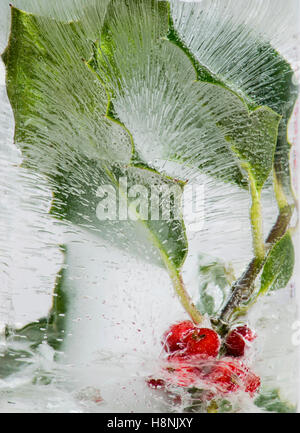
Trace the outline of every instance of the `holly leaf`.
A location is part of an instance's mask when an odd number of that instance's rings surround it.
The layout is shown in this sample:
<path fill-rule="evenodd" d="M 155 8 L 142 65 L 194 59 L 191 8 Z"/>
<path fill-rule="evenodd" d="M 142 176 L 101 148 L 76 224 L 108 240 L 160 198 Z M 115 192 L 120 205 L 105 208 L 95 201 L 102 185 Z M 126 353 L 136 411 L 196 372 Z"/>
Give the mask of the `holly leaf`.
<path fill-rule="evenodd" d="M 257 190 L 261 190 L 269 175 L 272 170 L 280 116 L 268 107 L 259 107 L 250 112 L 243 102 L 234 94 L 230 91 L 216 84 L 198 82 L 197 84 L 201 93 L 204 97 L 201 102 L 214 120 L 217 127 L 223 135 L 229 149 L 237 158 L 237 164 L 245 170 L 247 174 L 254 180 Z"/>
<path fill-rule="evenodd" d="M 266 262 L 264 266 L 261 278 L 260 294 L 264 294 L 270 291 L 278 290 L 286 287 L 289 281 L 292 276 L 295 262 L 295 254 L 293 244 L 289 231 L 285 236 L 280 239 L 273 247 L 268 255 Z"/>
<path fill-rule="evenodd" d="M 81 59 L 90 54 L 91 42 L 86 37 L 80 22 L 66 24 L 46 17 L 39 17 L 11 7 L 11 33 L 8 45 L 2 57 L 7 69 L 7 91 L 14 112 L 15 122 L 15 142 L 20 146 L 24 160 L 24 165 L 48 176 L 66 167 L 73 166 L 78 155 L 111 161 L 121 161 L 125 163 L 130 162 L 132 145 L 130 137 L 123 127 L 105 116 L 107 105 L 107 98 L 104 87 L 95 80 Z"/>
<path fill-rule="evenodd" d="M 62 187 L 56 189 L 51 212 L 55 217 L 74 223 L 98 234 L 103 238 L 135 255 L 158 265 L 166 265 L 168 269 L 172 266 L 178 270 L 184 262 L 187 252 L 187 242 L 181 214 L 181 199 L 183 187 L 183 183 L 174 180 L 144 166 L 110 164 L 81 159 L 83 179 L 79 172 L 70 171 L 61 173 L 60 178 L 56 180 L 56 184 Z"/>
<path fill-rule="evenodd" d="M 227 297 L 232 283 L 235 279 L 231 268 L 227 268 L 223 262 L 217 259 L 204 255 L 199 255 L 199 284 L 200 282 L 199 290 L 200 298 L 197 304 L 198 309 L 202 314 L 206 313 L 211 316 L 215 314 L 221 308 Z"/>
<path fill-rule="evenodd" d="M 275 389 L 273 390 L 261 392 L 259 396 L 254 400 L 255 405 L 269 412 L 282 413 L 295 413 L 297 408 L 290 403 L 281 399 L 279 389 Z"/>
<path fill-rule="evenodd" d="M 235 93 L 219 80 L 215 79 L 203 65 L 196 63 L 172 32 L 167 2 L 130 0 L 127 4 L 120 0 L 112 0 L 107 10 L 100 39 L 94 47 L 94 56 L 88 63 L 109 92 L 113 107 L 117 115 L 132 133 L 138 153 L 146 160 L 159 167 L 162 160 L 175 160 L 241 186 L 246 186 L 249 172 L 256 183 L 257 189 L 261 189 L 272 169 L 280 116 L 268 107 L 248 107 L 236 91 Z"/>
<path fill-rule="evenodd" d="M 162 219 L 149 213 L 149 221 L 145 220 L 139 208 L 134 211 L 135 219 L 121 222 L 98 218 L 97 207 L 102 198 L 97 196 L 99 188 L 106 185 L 119 190 L 119 178 L 128 176 L 128 188 L 121 192 L 126 195 L 135 184 L 146 188 L 147 193 L 152 189 L 156 198 L 162 190 L 178 187 L 181 195 L 183 184 L 151 170 L 146 165 L 137 167 L 131 161 L 135 152 L 132 136 L 128 130 L 110 110 L 110 101 L 105 87 L 91 72 L 83 59 L 88 58 L 92 50 L 92 43 L 84 26 L 84 21 L 66 23 L 46 17 L 40 17 L 12 8 L 12 28 L 8 46 L 3 56 L 7 71 L 7 89 L 15 117 L 15 141 L 21 149 L 24 160 L 23 165 L 47 177 L 54 195 L 52 212 L 57 217 L 85 227 L 110 240 L 115 240 L 118 246 L 127 248 L 148 260 L 171 267 L 173 274 L 182 265 L 187 251 L 187 244 L 184 226 L 180 212 L 180 197 L 176 202 L 178 209 L 173 212 L 178 215 L 177 220 L 171 217 Z M 125 203 L 126 212 L 134 206 L 134 197 Z M 155 212 L 161 213 L 163 204 L 154 199 L 157 206 Z"/>
<path fill-rule="evenodd" d="M 175 0 L 171 0 L 171 12 L 173 24 L 172 37 L 176 40 L 182 41 L 182 46 L 193 59 L 195 64 L 205 65 L 207 74 L 241 96 L 250 109 L 261 106 L 268 106 L 281 116 L 274 163 L 281 183 L 289 192 L 291 181 L 289 163 L 290 144 L 287 137 L 287 128 L 298 94 L 298 86 L 294 78 L 294 71 L 290 65 L 255 29 L 241 20 L 234 19 L 232 14 L 228 14 L 226 8 L 212 8 L 209 3 L 201 2 L 179 2 Z M 197 38 L 193 33 L 197 27 Z M 263 13 L 259 9 L 256 14 Z"/>

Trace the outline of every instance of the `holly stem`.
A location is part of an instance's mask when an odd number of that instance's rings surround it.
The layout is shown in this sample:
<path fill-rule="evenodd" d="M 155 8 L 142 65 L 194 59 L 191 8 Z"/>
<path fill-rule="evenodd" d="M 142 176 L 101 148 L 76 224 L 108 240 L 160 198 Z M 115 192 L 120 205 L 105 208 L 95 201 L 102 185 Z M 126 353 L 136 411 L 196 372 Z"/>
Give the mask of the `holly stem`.
<path fill-rule="evenodd" d="M 283 189 L 282 185 L 276 172 L 275 167 L 273 170 L 273 183 L 275 195 L 279 210 L 283 209 L 289 206 L 289 204 Z"/>
<path fill-rule="evenodd" d="M 253 248 L 255 256 L 258 260 L 262 260 L 265 256 L 265 247 L 263 235 L 263 222 L 262 218 L 261 197 L 261 190 L 257 189 L 255 181 L 249 169 L 248 173 L 249 177 L 250 189 L 252 202 L 251 205 L 250 216 L 252 232 L 253 244 Z"/>
<path fill-rule="evenodd" d="M 148 232 L 150 239 L 152 239 L 153 244 L 157 247 L 160 252 L 161 257 L 163 262 L 172 282 L 173 287 L 183 307 L 190 317 L 194 324 L 200 324 L 204 319 L 196 307 L 188 293 L 185 287 L 182 276 L 180 271 L 166 253 L 162 247 L 158 239 L 151 231 L 145 223 L 141 221 L 148 228 Z"/>
<path fill-rule="evenodd" d="M 167 266 L 169 273 L 175 292 L 179 298 L 182 305 L 185 310 L 189 315 L 191 319 L 196 325 L 201 323 L 204 319 L 196 307 L 191 298 L 187 292 L 181 275 L 179 271 L 168 263 L 167 262 Z"/>
<path fill-rule="evenodd" d="M 231 295 L 228 301 L 216 322 L 221 323 L 227 323 L 235 311 L 238 311 L 241 303 L 249 300 L 255 289 L 254 283 L 259 274 L 262 269 L 268 254 L 271 248 L 277 241 L 283 237 L 287 230 L 294 210 L 294 206 L 288 204 L 275 172 L 274 188 L 279 210 L 279 215 L 266 240 L 264 250 L 264 256 L 260 255 L 259 249 L 257 250 L 255 255 L 242 275 L 233 285 Z M 254 204 L 254 211 L 252 211 L 252 216 L 255 216 L 257 204 Z M 253 220 L 250 221 L 253 225 Z"/>
<path fill-rule="evenodd" d="M 224 321 L 228 320 L 231 314 L 238 306 L 242 302 L 246 300 L 251 296 L 253 283 L 260 271 L 263 264 L 266 252 L 266 248 L 264 243 L 263 234 L 262 209 L 261 206 L 261 192 L 257 187 L 249 166 L 246 164 L 242 165 L 248 173 L 251 197 L 252 203 L 251 201 L 250 217 L 252 232 L 253 246 L 254 254 L 255 256 L 248 266 L 248 267 L 241 277 L 233 284 L 231 297 L 221 313 L 220 320 Z"/>

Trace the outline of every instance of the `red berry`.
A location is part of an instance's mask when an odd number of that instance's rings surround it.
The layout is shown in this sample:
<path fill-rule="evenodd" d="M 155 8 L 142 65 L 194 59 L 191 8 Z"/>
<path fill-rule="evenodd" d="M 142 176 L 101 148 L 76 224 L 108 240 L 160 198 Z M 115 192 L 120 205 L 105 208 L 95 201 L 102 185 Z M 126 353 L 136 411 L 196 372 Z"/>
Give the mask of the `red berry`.
<path fill-rule="evenodd" d="M 215 385 L 219 391 L 224 393 L 235 392 L 241 389 L 253 396 L 255 392 L 260 385 L 260 378 L 253 373 L 245 364 L 236 361 L 236 360 L 228 358 L 223 358 L 223 360 L 217 361 L 213 367 L 212 366 L 211 372 L 207 375 L 207 379 Z"/>
<path fill-rule="evenodd" d="M 165 385 L 165 381 L 161 379 L 155 379 L 151 378 L 147 380 L 147 382 L 148 386 L 153 389 L 163 389 Z"/>
<path fill-rule="evenodd" d="M 243 336 L 239 334 L 236 330 L 233 330 L 227 337 L 225 342 L 227 355 L 236 357 L 240 357 L 244 355 L 245 347 L 246 344 L 244 339 Z"/>
<path fill-rule="evenodd" d="M 196 355 L 203 355 L 215 357 L 218 355 L 219 350 L 220 346 L 220 342 L 219 337 L 217 333 L 211 329 L 205 328 L 195 328 L 188 332 L 184 339 L 184 343 L 186 344 L 186 348 L 185 352 L 187 356 Z"/>
<path fill-rule="evenodd" d="M 259 377 L 254 374 L 246 365 L 240 362 L 236 365 L 235 363 L 234 372 L 237 376 L 242 381 L 242 385 L 245 391 L 246 392 L 247 392 L 252 396 L 253 396 L 255 392 L 259 387 L 261 382 Z M 234 360 L 233 363 L 234 365 Z"/>
<path fill-rule="evenodd" d="M 188 332 L 195 328 L 194 324 L 190 321 L 185 321 L 178 323 L 171 326 L 168 331 L 165 332 L 162 343 L 164 347 L 167 352 L 174 352 L 182 349 L 185 347 L 184 338 Z"/>
<path fill-rule="evenodd" d="M 251 342 L 257 337 L 256 333 L 252 330 L 246 325 L 242 325 L 244 326 L 240 326 L 236 328 L 235 327 L 235 331 L 244 337 L 244 339 L 250 342 Z"/>
<path fill-rule="evenodd" d="M 166 378 L 168 383 L 174 386 L 187 387 L 194 385 L 198 378 L 199 374 L 199 370 L 195 367 L 190 365 L 190 363 L 180 356 L 172 355 L 168 359 L 168 364 L 166 368 Z"/>
<path fill-rule="evenodd" d="M 237 391 L 239 387 L 238 382 L 236 379 L 231 365 L 227 363 L 221 362 L 217 362 L 207 377 L 208 381 L 212 383 L 216 387 L 219 392 L 227 393 Z"/>
<path fill-rule="evenodd" d="M 260 378 L 253 373 L 251 372 L 250 371 L 245 382 L 245 391 L 247 392 L 253 397 L 256 391 L 257 391 L 261 384 L 261 382 Z"/>
<path fill-rule="evenodd" d="M 227 355 L 236 357 L 240 357 L 244 355 L 246 344 L 246 340 L 250 342 L 256 338 L 256 334 L 251 329 L 244 325 L 245 326 L 240 326 L 232 330 L 228 335 L 225 342 Z"/>

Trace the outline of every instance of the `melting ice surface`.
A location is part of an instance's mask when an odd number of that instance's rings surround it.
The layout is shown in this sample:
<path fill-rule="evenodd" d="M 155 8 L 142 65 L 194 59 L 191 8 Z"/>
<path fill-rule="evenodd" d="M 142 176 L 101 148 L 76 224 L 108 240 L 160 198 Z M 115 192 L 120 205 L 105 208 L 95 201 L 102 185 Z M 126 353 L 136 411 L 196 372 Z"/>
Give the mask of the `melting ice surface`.
<path fill-rule="evenodd" d="M 47 213 L 50 206 L 51 192 L 44 178 L 19 167 L 22 155 L 13 144 L 13 115 L 6 95 L 3 67 L 1 73 L 0 143 L 1 197 L 0 219 L 1 313 L 0 322 L 3 332 L 5 325 L 20 327 L 46 316 L 49 309 L 56 275 L 64 261 L 58 245 L 68 244 L 67 280 L 70 286 L 70 312 L 65 330 L 64 343 L 58 353 L 45 342 L 40 344 L 27 366 L 8 376 L 3 374 L 9 363 L 0 370 L 0 411 L 98 412 L 181 411 L 184 406 L 176 406 L 145 386 L 145 379 L 159 368 L 159 356 L 162 350 L 160 338 L 169 324 L 187 317 L 174 294 L 168 275 L 160 268 L 114 246 L 110 242 L 74 226 L 55 223 Z M 246 192 L 205 175 L 189 171 L 188 175 L 205 188 L 205 224 L 199 234 L 187 229 L 189 252 L 183 271 L 184 280 L 193 299 L 197 301 L 199 286 L 197 271 L 198 255 L 204 252 L 214 257 L 226 258 L 226 262 L 231 263 L 238 276 L 251 258 L 251 235 L 249 231 L 249 198 Z M 266 385 L 280 388 L 284 397 L 294 402 L 296 398 L 295 379 L 298 375 L 296 354 L 290 338 L 292 325 L 295 319 L 294 285 L 264 300 L 250 315 L 249 321 L 259 335 L 253 356 L 253 369 L 264 378 Z M 282 12 L 275 17 L 269 11 L 274 8 L 274 2 L 253 1 L 248 2 L 250 10 L 241 8 L 241 2 L 215 1 L 216 8 L 209 11 L 210 20 L 219 15 L 239 23 L 246 21 L 273 42 L 292 61 L 294 57 L 292 46 L 293 27 L 286 16 L 286 2 L 276 0 L 276 8 Z M 129 125 L 136 125 L 134 138 L 159 168 L 169 169 L 168 165 L 155 160 L 155 152 L 152 156 L 153 144 L 165 134 L 164 140 L 173 140 L 172 131 L 163 131 L 156 127 L 161 112 L 137 113 L 136 100 L 130 103 L 131 94 L 126 101 L 126 110 L 116 103 L 122 121 Z M 52 9 L 46 1 L 19 1 L 14 4 L 29 11 L 53 17 L 61 17 L 66 21 L 80 18 L 83 6 L 82 0 L 64 2 L 64 12 L 55 1 Z M 180 20 L 179 28 L 193 47 L 193 31 L 198 31 L 193 17 L 189 21 L 183 13 L 184 2 L 173 2 L 175 23 Z M 274 198 L 268 190 L 263 193 L 263 206 L 267 231 L 273 223 L 277 212 Z M 8 31 L 9 13 L 8 2 L 2 0 L 1 5 L 7 13 L 1 26 L 1 50 L 5 48 Z M 260 411 L 246 396 L 241 411 Z M 202 38 L 207 45 L 204 51 L 209 62 L 210 35 L 203 30 Z M 100 16 L 107 2 L 95 0 L 90 2 L 98 7 Z M 5 354 L 8 344 L 2 335 L 0 343 L 0 354 Z M 200 3 L 207 13 L 210 3 L 204 0 Z M 14 343 L 10 350 L 19 350 L 22 346 Z M 273 16 L 270 25 L 266 25 L 268 15 Z M 154 97 L 146 93 L 141 93 L 143 98 Z M 281 41 L 279 35 L 285 34 L 290 33 Z M 158 101 L 162 94 L 158 92 L 155 96 Z M 167 106 L 170 114 L 175 107 Z M 195 53 L 202 48 L 195 46 Z"/>

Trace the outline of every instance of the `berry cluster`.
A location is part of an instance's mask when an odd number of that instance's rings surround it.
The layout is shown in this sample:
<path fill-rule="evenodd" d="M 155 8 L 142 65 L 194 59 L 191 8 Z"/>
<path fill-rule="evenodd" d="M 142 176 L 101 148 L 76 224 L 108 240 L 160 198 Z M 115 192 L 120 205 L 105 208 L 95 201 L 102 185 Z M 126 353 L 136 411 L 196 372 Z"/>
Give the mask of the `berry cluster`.
<path fill-rule="evenodd" d="M 156 379 L 152 378 L 148 379 L 148 385 L 154 389 L 163 389 L 170 386 L 174 387 L 198 388 L 204 390 L 207 401 L 219 393 L 226 394 L 242 390 L 253 396 L 260 385 L 260 379 L 239 359 L 244 356 L 246 345 L 256 338 L 256 334 L 245 325 L 237 327 L 231 330 L 224 341 L 224 356 L 220 356 L 221 340 L 218 334 L 213 329 L 196 327 L 191 321 L 184 321 L 171 326 L 163 336 L 162 343 L 167 356 L 166 363 L 162 373 L 163 378 Z"/>

